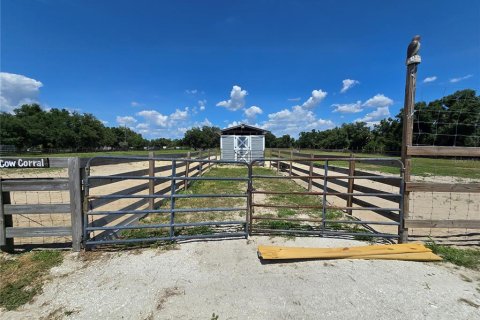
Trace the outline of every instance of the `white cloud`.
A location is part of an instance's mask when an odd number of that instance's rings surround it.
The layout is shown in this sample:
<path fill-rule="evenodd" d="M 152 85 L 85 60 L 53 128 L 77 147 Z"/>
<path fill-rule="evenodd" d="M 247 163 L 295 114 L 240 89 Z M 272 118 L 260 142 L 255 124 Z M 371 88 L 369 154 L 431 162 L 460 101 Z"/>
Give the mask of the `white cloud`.
<path fill-rule="evenodd" d="M 389 98 L 382 94 L 378 94 L 373 97 L 367 100 L 362 106 L 371 107 L 377 107 L 375 108 L 386 107 L 390 106 L 393 104 L 393 100 Z"/>
<path fill-rule="evenodd" d="M 201 100 L 200 101 L 199 99 L 198 104 L 200 111 L 204 111 L 206 107 L 207 100 L 205 99 Z"/>
<path fill-rule="evenodd" d="M 101 120 L 99 120 L 103 123 L 101 124 L 108 125 L 109 121 Z"/>
<path fill-rule="evenodd" d="M 327 92 L 323 91 L 320 89 L 318 90 L 313 90 L 312 93 L 311 97 L 306 101 L 303 103 L 302 107 L 308 109 L 312 109 L 316 106 L 327 96 Z"/>
<path fill-rule="evenodd" d="M 145 120 L 147 122 L 155 125 L 161 127 L 166 127 L 168 122 L 168 116 L 166 116 L 162 114 L 155 110 L 144 110 L 137 113 L 138 116 L 142 116 Z"/>
<path fill-rule="evenodd" d="M 131 104 L 132 107 L 136 107 L 143 106 L 143 104 L 136 101 L 132 101 Z"/>
<path fill-rule="evenodd" d="M 278 112 L 269 114 L 268 116 L 268 120 L 264 122 L 261 126 L 263 128 L 271 131 L 278 136 L 279 135 L 289 134 L 294 137 L 298 136 L 300 131 L 309 131 L 313 129 L 326 129 L 334 127 L 334 123 L 330 120 L 319 119 L 311 110 L 307 110 L 299 106 L 294 106 L 291 110 L 285 109 Z"/>
<path fill-rule="evenodd" d="M 193 126 L 191 127 L 198 127 L 209 126 L 213 126 L 213 124 L 207 119 L 209 118 L 205 118 L 203 121 L 199 122 L 195 122 Z"/>
<path fill-rule="evenodd" d="M 428 83 L 433 82 L 437 80 L 437 76 L 433 76 L 429 77 L 426 77 L 423 81 L 423 83 Z"/>
<path fill-rule="evenodd" d="M 4 72 L 0 72 L 0 111 L 9 112 L 23 104 L 36 102 L 37 97 L 39 93 L 39 89 L 44 85 L 41 82 L 23 75 L 8 73 Z"/>
<path fill-rule="evenodd" d="M 198 93 L 199 91 L 196 89 L 186 89 L 185 92 L 187 94 L 194 95 Z"/>
<path fill-rule="evenodd" d="M 186 108 L 182 111 L 176 108 L 176 111 L 169 116 L 169 119 L 172 121 L 181 121 L 187 119 L 188 115 L 188 108 Z"/>
<path fill-rule="evenodd" d="M 351 79 L 344 79 L 342 82 L 343 85 L 341 91 L 339 92 L 344 93 L 351 88 L 356 85 L 360 83 L 359 81 Z"/>
<path fill-rule="evenodd" d="M 344 104 L 334 104 L 331 106 L 335 107 L 334 111 L 332 112 L 349 113 L 357 113 L 363 111 L 362 105 L 361 101 L 357 101 L 356 103 Z"/>
<path fill-rule="evenodd" d="M 251 119 L 256 117 L 258 115 L 263 113 L 263 111 L 260 107 L 256 106 L 251 106 L 251 107 L 246 109 L 244 112 L 246 117 Z"/>
<path fill-rule="evenodd" d="M 231 91 L 230 96 L 231 99 L 224 101 L 219 102 L 215 105 L 217 106 L 224 107 L 231 111 L 236 111 L 243 108 L 245 104 L 245 96 L 249 93 L 245 90 L 242 90 L 240 86 L 234 85 Z"/>
<path fill-rule="evenodd" d="M 117 123 L 121 126 L 130 126 L 134 125 L 137 121 L 134 117 L 130 116 L 117 116 L 116 119 Z"/>
<path fill-rule="evenodd" d="M 296 97 L 298 98 L 292 98 L 286 99 L 289 101 L 296 102 L 301 100 L 301 97 Z"/>
<path fill-rule="evenodd" d="M 365 122 L 370 123 L 376 121 L 381 120 L 390 116 L 390 112 L 388 106 L 384 106 L 386 107 L 379 107 L 374 111 L 366 114 L 364 117 L 356 119 L 355 122 Z"/>
<path fill-rule="evenodd" d="M 468 75 L 462 77 L 454 78 L 450 79 L 450 83 L 456 83 L 469 78 L 473 77 L 473 75 L 472 74 L 468 74 Z"/>

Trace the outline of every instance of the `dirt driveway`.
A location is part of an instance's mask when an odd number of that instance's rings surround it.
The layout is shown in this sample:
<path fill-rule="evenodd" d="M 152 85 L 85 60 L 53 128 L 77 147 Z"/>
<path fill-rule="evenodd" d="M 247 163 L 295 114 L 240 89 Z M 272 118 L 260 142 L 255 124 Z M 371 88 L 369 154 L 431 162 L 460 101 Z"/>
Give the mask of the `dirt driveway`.
<path fill-rule="evenodd" d="M 253 237 L 249 240 L 236 240 L 182 243 L 174 250 L 146 249 L 131 251 L 80 254 L 68 253 L 64 263 L 51 271 L 52 279 L 44 287 L 44 293 L 18 311 L 0 313 L 1 319 L 209 319 L 266 319 L 480 319 L 480 273 L 444 264 L 392 261 L 339 260 L 325 261 L 310 261 L 275 264 L 263 264 L 257 259 L 256 250 L 258 244 L 284 244 L 294 246 L 322 246 L 329 247 L 366 244 L 358 241 L 318 238 L 301 238 L 293 239 L 281 238 Z"/>

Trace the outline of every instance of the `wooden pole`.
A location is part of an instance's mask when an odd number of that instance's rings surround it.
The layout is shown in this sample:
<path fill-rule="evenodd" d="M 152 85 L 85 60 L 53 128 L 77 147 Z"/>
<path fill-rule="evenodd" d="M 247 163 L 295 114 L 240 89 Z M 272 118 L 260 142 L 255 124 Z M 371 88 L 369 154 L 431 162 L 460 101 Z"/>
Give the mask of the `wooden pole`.
<path fill-rule="evenodd" d="M 202 150 L 200 150 L 198 156 L 199 165 L 198 166 L 199 176 L 201 176 L 202 175 L 203 167 L 201 160 L 202 160 Z"/>
<path fill-rule="evenodd" d="M 211 151 L 209 148 L 208 150 L 208 160 L 210 160 L 211 155 Z M 207 168 L 210 168 L 211 163 L 209 161 L 207 164 Z"/>
<path fill-rule="evenodd" d="M 82 193 L 81 189 L 80 168 L 80 158 L 68 158 L 68 174 L 69 182 L 70 204 L 71 217 L 72 239 L 72 247 L 73 251 L 80 251 L 83 231 L 82 223 L 83 219 L 82 214 L 83 213 L 82 206 Z"/>
<path fill-rule="evenodd" d="M 13 227 L 13 219 L 12 215 L 5 215 L 4 208 L 4 204 L 10 204 L 10 192 L 3 192 L 1 178 L 0 180 L 0 247 L 1 251 L 12 253 L 14 252 L 14 238 L 6 238 L 6 227 Z"/>
<path fill-rule="evenodd" d="M 277 149 L 277 160 L 278 158 L 277 163 L 277 174 L 279 173 L 280 169 L 280 151 L 281 150 Z"/>
<path fill-rule="evenodd" d="M 314 160 L 313 162 L 314 156 L 313 152 L 311 155 L 310 153 L 310 157 L 312 160 L 310 162 L 309 171 L 309 175 L 310 177 L 313 176 L 313 168 Z M 311 192 L 312 190 L 312 183 L 313 179 L 311 178 L 309 178 L 308 181 L 308 191 Z"/>
<path fill-rule="evenodd" d="M 153 160 L 149 160 L 149 164 L 148 175 L 151 177 L 155 176 L 155 161 Z M 151 178 L 148 183 L 149 187 L 149 195 L 152 196 L 155 194 L 155 181 Z M 149 210 L 154 210 L 155 200 L 154 198 L 150 198 L 149 201 Z M 154 158 L 154 152 L 149 152 L 149 158 L 152 159 Z"/>
<path fill-rule="evenodd" d="M 403 115 L 403 129 L 401 159 L 405 167 L 404 176 L 405 181 L 404 190 L 405 190 L 406 183 L 411 181 L 411 156 L 407 153 L 407 148 L 412 145 L 413 135 L 413 120 L 415 100 L 417 67 L 421 60 L 419 54 L 411 57 L 407 57 L 407 69 L 406 78 L 405 95 Z M 400 221 L 399 232 L 399 242 L 404 243 L 408 242 L 408 230 L 405 226 L 405 221 L 409 216 L 409 202 L 410 198 L 409 191 L 405 191 L 402 206 L 403 204 L 403 221 Z"/>
<path fill-rule="evenodd" d="M 349 171 L 348 175 L 353 177 L 355 174 L 355 161 L 350 159 L 349 164 Z M 353 193 L 354 191 L 354 179 L 349 177 L 348 182 L 348 188 L 347 192 L 349 193 Z M 353 196 L 349 194 L 347 198 L 347 202 L 346 206 L 348 207 L 352 207 L 353 205 Z M 352 211 L 351 209 L 347 209 L 347 214 L 352 215 Z M 351 159 L 352 157 L 353 159 L 354 155 L 352 152 L 350 155 Z"/>
<path fill-rule="evenodd" d="M 292 164 L 293 154 L 293 150 L 291 150 L 290 153 L 290 161 L 289 172 L 289 176 L 292 176 Z"/>

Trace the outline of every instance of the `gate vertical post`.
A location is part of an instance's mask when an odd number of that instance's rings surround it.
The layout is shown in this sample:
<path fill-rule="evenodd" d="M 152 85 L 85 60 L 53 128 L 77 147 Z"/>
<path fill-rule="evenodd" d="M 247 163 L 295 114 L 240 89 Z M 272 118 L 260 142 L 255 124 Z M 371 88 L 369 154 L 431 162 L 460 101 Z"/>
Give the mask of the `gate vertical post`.
<path fill-rule="evenodd" d="M 199 173 L 198 173 L 200 177 L 202 174 L 203 168 L 201 160 L 202 160 L 202 150 L 200 150 L 199 153 L 198 157 L 199 161 L 198 169 Z"/>
<path fill-rule="evenodd" d="M 311 178 L 313 175 L 313 162 L 314 156 L 312 152 L 310 155 L 310 158 L 312 158 L 312 160 L 310 160 L 310 167 L 308 171 L 308 176 L 309 174 L 310 178 L 308 178 L 308 191 L 310 192 L 312 191 L 313 179 Z"/>
<path fill-rule="evenodd" d="M 350 194 L 354 192 L 354 178 L 349 178 L 348 181 L 348 188 L 347 193 L 349 193 L 348 197 L 347 198 L 347 207 L 352 207 L 353 205 L 353 196 Z M 355 175 L 355 163 L 354 159 L 349 161 L 349 166 L 348 175 L 352 177 Z M 347 209 L 347 214 L 352 215 L 352 209 Z M 355 156 L 351 152 L 350 157 L 352 158 Z"/>
<path fill-rule="evenodd" d="M 153 197 L 155 193 L 155 183 L 156 181 L 152 179 L 149 179 L 149 196 L 151 197 L 149 200 L 149 210 L 154 210 L 155 200 Z M 149 152 L 149 158 L 150 158 L 149 162 L 149 166 L 148 173 L 149 177 L 154 177 L 155 175 L 155 160 L 153 160 L 154 156 L 154 152 Z"/>
<path fill-rule="evenodd" d="M 401 156 L 402 162 L 405 168 L 404 177 L 405 184 L 411 181 L 411 157 L 408 153 L 408 146 L 412 146 L 413 136 L 413 122 L 415 99 L 416 86 L 417 68 L 418 64 L 421 62 L 421 58 L 418 54 L 418 46 L 417 51 L 409 49 L 415 47 L 415 40 L 419 47 L 420 36 L 416 36 L 411 42 L 407 51 L 407 59 L 406 63 L 407 67 L 405 93 L 403 117 L 403 131 Z M 409 216 L 409 194 L 404 185 L 403 208 L 403 219 L 399 220 L 400 225 L 399 234 L 399 242 L 404 243 L 408 242 L 408 230 L 405 226 L 405 221 Z M 410 56 L 413 52 L 416 55 Z"/>
<path fill-rule="evenodd" d="M 252 179 L 253 171 L 253 165 L 254 164 L 250 163 L 248 165 L 247 163 L 248 173 L 247 195 L 247 204 L 246 231 L 246 237 L 247 239 L 249 234 L 251 236 L 252 232 L 253 212 L 253 183 Z"/>
<path fill-rule="evenodd" d="M 13 219 L 12 215 L 5 215 L 4 206 L 6 204 L 10 204 L 10 192 L 4 192 L 2 188 L 2 181 L 0 178 L 0 247 L 1 251 L 12 253 L 14 252 L 14 238 L 6 238 L 6 227 L 13 227 Z"/>
<path fill-rule="evenodd" d="M 68 158 L 68 172 L 70 200 L 71 225 L 72 231 L 72 247 L 73 251 L 80 251 L 81 247 L 83 227 L 82 224 L 82 211 L 83 213 L 82 204 L 82 199 L 79 157 L 75 158 Z"/>
<path fill-rule="evenodd" d="M 190 162 L 188 161 L 187 160 L 186 165 L 185 177 L 189 178 Z M 188 188 L 188 180 L 185 180 L 184 183 L 184 187 L 183 185 L 185 192 Z M 189 150 L 187 153 L 187 159 L 191 159 L 191 155 Z"/>
<path fill-rule="evenodd" d="M 170 209 L 170 236 L 172 239 L 175 235 L 175 232 L 173 224 L 175 223 L 175 199 L 176 179 L 175 180 L 176 174 L 176 160 L 173 160 L 172 163 L 171 183 L 170 200 L 171 204 Z"/>

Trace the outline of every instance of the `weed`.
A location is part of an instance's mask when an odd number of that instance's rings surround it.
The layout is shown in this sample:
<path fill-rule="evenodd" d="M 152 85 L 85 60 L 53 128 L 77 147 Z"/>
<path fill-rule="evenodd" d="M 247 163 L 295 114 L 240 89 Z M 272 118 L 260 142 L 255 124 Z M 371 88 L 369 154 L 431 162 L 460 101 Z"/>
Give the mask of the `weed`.
<path fill-rule="evenodd" d="M 431 240 L 425 245 L 431 249 L 433 253 L 440 255 L 445 261 L 448 261 L 456 265 L 476 270 L 480 270 L 480 250 L 472 249 L 462 249 L 441 245 L 438 244 Z"/>
<path fill-rule="evenodd" d="M 62 253 L 58 251 L 40 251 L 25 253 L 12 259 L 0 258 L 0 277 L 2 281 L 0 284 L 0 306 L 10 310 L 14 310 L 20 306 L 30 301 L 36 295 L 41 292 L 42 286 L 48 271 L 53 267 L 61 263 L 63 259 Z"/>
<path fill-rule="evenodd" d="M 218 320 L 219 319 L 219 315 L 217 315 L 214 313 L 213 312 L 211 319 L 212 320 Z"/>

